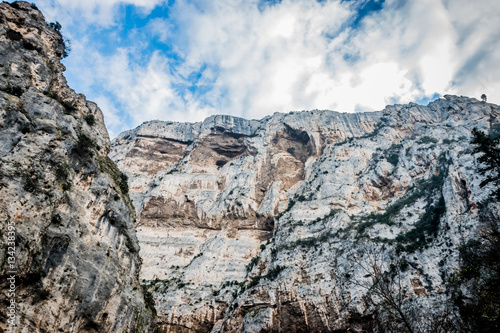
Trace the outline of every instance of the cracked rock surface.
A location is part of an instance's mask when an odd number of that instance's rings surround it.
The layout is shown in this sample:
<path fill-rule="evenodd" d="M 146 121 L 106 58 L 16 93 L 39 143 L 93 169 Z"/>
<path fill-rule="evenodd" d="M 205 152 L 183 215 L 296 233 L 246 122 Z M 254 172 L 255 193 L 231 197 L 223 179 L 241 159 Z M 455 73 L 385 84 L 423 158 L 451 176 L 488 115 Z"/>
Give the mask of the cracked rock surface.
<path fill-rule="evenodd" d="M 500 131 L 499 107 L 470 98 L 448 95 L 425 106 L 414 104 L 389 106 L 378 112 L 350 114 L 319 110 L 275 114 L 259 120 L 249 120 L 228 116 L 213 116 L 197 123 L 151 121 L 121 134 L 113 141 L 110 157 L 128 174 L 131 196 L 138 213 L 137 228 L 144 265 L 140 279 L 154 295 L 156 307 L 164 327 L 170 332 L 290 332 L 365 331 L 374 325 L 377 308 L 365 301 L 370 292 L 370 267 L 376 266 L 381 273 L 397 276 L 402 287 L 398 290 L 408 313 L 421 313 L 430 318 L 448 318 L 445 308 L 448 276 L 458 268 L 458 246 L 477 236 L 479 203 L 488 197 L 487 189 L 482 189 L 470 145 L 471 131 L 475 126 L 484 131 Z"/>
<path fill-rule="evenodd" d="M 93 103 L 67 86 L 60 60 L 64 53 L 64 43 L 60 33 L 47 25 L 42 14 L 35 6 L 25 2 L 0 3 L 0 221 L 0 234 L 2 238 L 0 249 L 0 332 L 7 330 L 8 282 L 7 249 L 8 223 L 15 225 L 15 255 L 17 318 L 16 332 L 127 332 L 133 328 L 146 333 L 150 328 L 151 311 L 146 307 L 138 277 L 141 264 L 137 239 L 134 226 L 135 212 L 124 186 L 120 182 L 120 172 L 107 155 L 111 146 L 101 110 Z"/>

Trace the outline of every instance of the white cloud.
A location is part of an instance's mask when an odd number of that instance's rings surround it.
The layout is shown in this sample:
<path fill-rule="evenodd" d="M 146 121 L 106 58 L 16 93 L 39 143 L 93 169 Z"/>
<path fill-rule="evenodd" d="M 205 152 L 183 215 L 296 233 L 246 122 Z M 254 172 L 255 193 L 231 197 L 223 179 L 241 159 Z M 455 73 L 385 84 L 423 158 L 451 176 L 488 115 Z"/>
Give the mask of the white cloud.
<path fill-rule="evenodd" d="M 96 102 L 103 113 L 105 120 L 106 125 L 110 138 L 115 138 L 119 134 L 121 129 L 126 125 L 122 120 L 119 114 L 119 111 L 114 105 L 108 97 L 104 96 L 99 96 L 94 99 L 94 102 Z M 118 132 L 115 131 L 118 129 Z"/>
<path fill-rule="evenodd" d="M 171 37 L 170 32 L 172 28 L 172 26 L 166 21 L 160 18 L 155 18 L 150 21 L 147 26 L 152 34 L 158 38 L 161 42 L 165 43 L 167 42 L 169 37 Z"/>
<path fill-rule="evenodd" d="M 494 0 L 475 1 L 455 0 L 385 1 L 382 9 L 363 18 L 355 28 L 351 26 L 363 2 L 332 1 L 284 0 L 279 4 L 259 8 L 259 1 L 227 0 L 178 0 L 170 7 L 168 19 L 153 18 L 142 30 L 138 28 L 129 34 L 128 46 L 106 55 L 101 54 L 92 36 L 74 41 L 72 54 L 66 63 L 73 78 L 79 82 L 82 92 L 93 91 L 96 85 L 106 90 L 106 96 L 101 92 L 93 94 L 106 104 L 108 124 L 117 132 L 153 118 L 196 122 L 211 114 L 223 113 L 252 118 L 259 118 L 276 111 L 311 109 L 333 109 L 341 111 L 379 110 L 394 101 L 409 102 L 437 94 L 454 93 L 478 97 L 484 92 L 492 102 L 499 103 L 500 79 L 499 58 L 500 51 L 500 3 Z M 163 0 L 118 0 L 75 2 L 68 0 L 56 0 L 58 7 L 46 4 L 48 12 L 82 13 L 80 19 L 89 26 L 120 25 L 120 3 L 140 5 L 145 14 Z M 161 52 L 153 52 L 151 58 L 145 59 L 143 53 L 152 35 L 178 56 L 174 61 Z M 190 81 L 194 74 L 200 77 L 195 83 Z M 75 28 L 68 20 L 70 34 Z M 187 90 L 192 84 L 197 89 Z"/>
<path fill-rule="evenodd" d="M 167 119 L 177 121 L 189 121 L 203 119 L 214 113 L 214 110 L 202 106 L 188 94 L 181 97 L 174 87 L 175 78 L 169 74 L 169 63 L 156 52 L 150 59 L 146 67 L 138 66 L 130 62 L 130 56 L 134 51 L 130 49 L 121 49 L 114 55 L 107 57 L 94 53 L 89 63 L 95 72 L 92 78 L 92 84 L 97 84 L 105 87 L 115 98 L 112 103 L 109 98 L 99 97 L 98 101 L 104 102 L 103 109 L 107 125 L 114 134 L 127 128 L 130 123 L 134 126 L 148 120 L 157 119 Z M 121 107 L 122 113 L 121 118 L 116 107 Z"/>
<path fill-rule="evenodd" d="M 475 2 L 460 0 L 451 1 L 446 0 L 445 5 L 450 14 L 452 24 L 458 35 L 456 59 L 459 65 L 457 71 L 454 75 L 454 92 L 465 95 L 475 96 L 477 99 L 483 93 L 488 94 L 488 100 L 500 105 L 500 66 L 500 25 L 500 2 L 493 0 L 486 0 Z"/>
<path fill-rule="evenodd" d="M 426 2 L 412 3 L 397 9 L 388 2 L 387 9 L 366 18 L 363 25 L 357 30 L 348 29 L 339 30 L 353 20 L 357 10 L 350 3 L 334 1 L 323 3 L 307 1 L 284 1 L 280 4 L 259 12 L 254 2 L 236 7 L 207 5 L 201 9 L 188 2 L 178 2 L 174 8 L 177 24 L 185 28 L 184 41 L 179 45 L 187 61 L 182 70 L 186 73 L 200 68 L 207 63 L 218 69 L 211 102 L 223 112 L 227 110 L 234 114 L 250 117 L 261 117 L 272 112 L 299 109 L 324 108 L 353 111 L 364 105 L 371 109 L 380 109 L 393 99 L 411 101 L 421 97 L 446 92 L 452 82 L 455 65 L 453 55 L 454 33 L 443 5 L 438 2 Z M 344 59 L 344 55 L 359 58 L 352 61 Z"/>
<path fill-rule="evenodd" d="M 275 111 L 286 111 L 298 108 L 315 108 L 314 101 L 304 98 L 303 94 L 313 73 L 325 72 L 325 54 L 328 44 L 323 34 L 334 33 L 352 13 L 347 7 L 337 2 L 321 3 L 313 2 L 286 1 L 281 4 L 259 11 L 255 3 L 244 2 L 238 6 L 215 6 L 207 4 L 202 10 L 189 3 L 181 2 L 174 5 L 174 13 L 179 25 L 185 28 L 186 34 L 179 38 L 187 37 L 180 47 L 187 60 L 182 72 L 186 73 L 201 68 L 207 63 L 217 69 L 217 79 L 214 84 L 214 92 L 220 91 L 220 95 L 214 94 L 211 103 L 220 107 L 222 112 L 229 110 L 234 114 L 250 117 L 260 117 Z"/>
<path fill-rule="evenodd" d="M 165 0 L 86 0 L 82 1 L 68 0 L 39 0 L 35 2 L 43 11 L 49 20 L 55 21 L 56 19 L 62 23 L 70 24 L 75 21 L 80 22 L 83 20 L 90 24 L 96 24 L 102 26 L 110 26 L 116 24 L 118 5 L 133 5 L 138 7 L 146 15 L 156 6 L 165 2 Z"/>

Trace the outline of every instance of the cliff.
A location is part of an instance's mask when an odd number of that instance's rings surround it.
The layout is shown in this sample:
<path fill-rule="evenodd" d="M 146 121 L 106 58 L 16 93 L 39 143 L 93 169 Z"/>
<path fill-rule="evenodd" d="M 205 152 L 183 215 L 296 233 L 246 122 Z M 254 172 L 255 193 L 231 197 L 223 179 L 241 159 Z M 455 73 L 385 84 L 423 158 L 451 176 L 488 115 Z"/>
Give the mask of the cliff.
<path fill-rule="evenodd" d="M 48 25 L 35 6 L 25 2 L 0 3 L 0 220 L 0 237 L 0 332 L 7 331 L 13 317 L 16 332 L 150 332 L 155 311 L 166 332 L 438 332 L 457 330 L 458 311 L 451 296 L 460 266 L 460 248 L 479 238 L 482 214 L 499 221 L 499 203 L 489 202 L 489 187 L 480 187 L 483 177 L 476 172 L 478 166 L 470 142 L 473 127 L 492 133 L 500 134 L 500 107 L 468 97 L 446 96 L 425 106 L 414 104 L 388 106 L 380 112 L 350 114 L 318 110 L 275 114 L 257 121 L 228 116 L 213 116 L 199 123 L 151 121 L 121 134 L 111 145 L 99 107 L 67 87 L 60 60 L 65 54 L 65 44 L 57 24 Z M 15 300 L 15 312 L 8 309 Z"/>
<path fill-rule="evenodd" d="M 456 314 L 448 301 L 450 275 L 458 269 L 459 247 L 478 234 L 479 203 L 488 197 L 487 190 L 481 188 L 470 144 L 471 130 L 475 127 L 487 131 L 499 131 L 499 106 L 464 97 L 446 96 L 425 106 L 414 104 L 388 106 L 380 112 L 348 114 L 329 111 L 309 111 L 274 114 L 261 120 L 249 120 L 228 116 L 214 116 L 198 123 L 152 121 L 119 135 L 112 145 L 110 156 L 128 176 L 131 196 L 138 213 L 137 226 L 144 266 L 141 275 L 142 282 L 153 294 L 164 327 L 170 332 L 228 332 L 307 331 L 316 332 L 349 330 L 355 332 L 369 331 L 379 321 L 392 322 L 394 331 L 405 331 L 404 321 L 381 304 L 384 299 L 374 286 L 381 276 L 387 283 L 386 288 L 406 315 L 412 318 L 413 331 L 424 331 L 437 323 L 450 323 Z"/>
<path fill-rule="evenodd" d="M 111 332 L 148 331 L 152 315 L 146 306 L 138 279 L 141 262 L 134 225 L 135 212 L 127 193 L 126 182 L 115 164 L 107 157 L 110 145 L 101 110 L 93 103 L 69 88 L 62 74 L 65 68 L 59 61 L 65 53 L 65 44 L 57 25 L 48 26 L 41 12 L 27 2 L 0 3 L 0 221 L 0 332 Z M 8 308 L 15 301 L 15 313 Z"/>

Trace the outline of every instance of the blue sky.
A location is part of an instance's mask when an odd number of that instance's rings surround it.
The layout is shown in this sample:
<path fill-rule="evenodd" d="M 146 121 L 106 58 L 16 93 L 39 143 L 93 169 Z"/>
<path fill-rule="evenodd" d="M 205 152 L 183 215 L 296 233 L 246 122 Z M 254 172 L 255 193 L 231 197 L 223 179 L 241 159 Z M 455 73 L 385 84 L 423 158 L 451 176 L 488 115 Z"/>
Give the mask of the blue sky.
<path fill-rule="evenodd" d="M 68 70 L 64 73 L 71 87 L 96 102 L 104 112 L 106 124 L 112 137 L 147 120 L 200 121 L 213 114 L 228 114 L 249 118 L 261 118 L 272 113 L 296 110 L 327 109 L 348 112 L 382 110 L 386 104 L 416 102 L 424 104 L 445 94 L 460 94 L 478 98 L 484 92 L 490 102 L 499 103 L 500 81 L 500 2 L 496 0 L 471 1 L 467 0 L 366 0 L 362 1 L 332 0 L 167 0 L 34 0 L 48 21 L 60 21 L 64 35 L 71 40 L 72 52 L 63 62 Z"/>

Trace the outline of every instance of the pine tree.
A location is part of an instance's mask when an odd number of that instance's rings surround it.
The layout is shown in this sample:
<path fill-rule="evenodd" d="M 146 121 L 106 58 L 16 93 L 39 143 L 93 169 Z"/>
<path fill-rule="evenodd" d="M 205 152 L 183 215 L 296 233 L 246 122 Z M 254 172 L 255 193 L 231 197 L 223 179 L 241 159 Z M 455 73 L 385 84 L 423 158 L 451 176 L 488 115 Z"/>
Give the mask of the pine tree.
<path fill-rule="evenodd" d="M 477 159 L 482 165 L 478 167 L 478 172 L 486 178 L 481 182 L 480 187 L 483 187 L 491 183 L 494 188 L 492 194 L 493 198 L 500 202 L 500 137 L 495 137 L 486 134 L 476 128 L 472 129 L 473 138 L 471 142 L 474 145 L 473 152 L 481 154 Z"/>
<path fill-rule="evenodd" d="M 460 248 L 461 267 L 458 277 L 458 298 L 456 298 L 459 307 L 462 320 L 461 331 L 466 332 L 480 332 L 487 333 L 500 332 L 500 222 L 498 218 L 498 206 L 496 202 L 500 201 L 500 137 L 495 137 L 492 133 L 488 135 L 475 128 L 472 132 L 473 138 L 471 142 L 474 146 L 473 152 L 480 154 L 477 159 L 480 164 L 477 171 L 486 178 L 480 183 L 481 188 L 491 183 L 493 189 L 490 199 L 481 204 L 479 212 L 480 232 L 478 240 L 471 240 Z"/>

